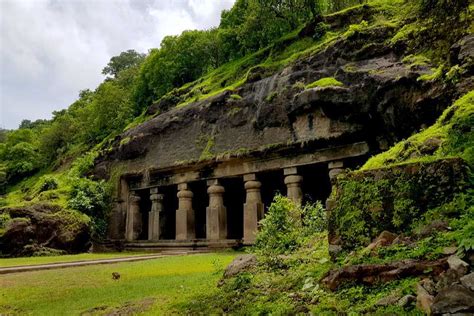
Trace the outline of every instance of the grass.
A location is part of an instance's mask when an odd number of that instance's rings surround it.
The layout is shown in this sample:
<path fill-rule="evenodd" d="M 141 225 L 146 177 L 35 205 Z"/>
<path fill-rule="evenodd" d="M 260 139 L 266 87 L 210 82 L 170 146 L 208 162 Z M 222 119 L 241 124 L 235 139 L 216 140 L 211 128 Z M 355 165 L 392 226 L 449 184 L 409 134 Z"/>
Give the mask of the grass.
<path fill-rule="evenodd" d="M 140 252 L 112 252 L 108 253 L 87 253 L 67 255 L 50 256 L 32 257 L 6 258 L 0 259 L 0 268 L 5 267 L 31 265 L 45 264 L 63 262 L 70 262 L 82 260 L 87 260 L 108 259 L 142 255 L 149 255 L 152 253 Z"/>
<path fill-rule="evenodd" d="M 210 294 L 216 291 L 216 283 L 219 277 L 215 272 L 222 268 L 232 260 L 236 254 L 232 252 L 169 257 L 131 263 L 92 266 L 4 275 L 0 275 L 0 314 L 59 315 L 76 315 L 86 312 L 93 314 L 100 314 L 111 313 L 122 314 L 143 312 L 147 314 L 160 315 L 168 315 L 177 312 L 173 306 L 181 304 L 200 293 L 206 292 Z M 112 279 L 111 272 L 119 272 L 121 276 L 120 280 L 116 281 Z"/>

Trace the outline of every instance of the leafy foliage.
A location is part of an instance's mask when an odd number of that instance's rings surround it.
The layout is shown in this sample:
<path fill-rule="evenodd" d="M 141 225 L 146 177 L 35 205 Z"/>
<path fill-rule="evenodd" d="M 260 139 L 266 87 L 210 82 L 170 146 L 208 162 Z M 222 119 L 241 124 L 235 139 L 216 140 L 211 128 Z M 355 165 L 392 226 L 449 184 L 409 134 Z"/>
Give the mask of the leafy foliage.
<path fill-rule="evenodd" d="M 102 70 L 102 74 L 106 75 L 110 75 L 115 77 L 121 72 L 132 67 L 134 67 L 141 64 L 146 55 L 138 53 L 134 50 L 128 50 L 121 53 L 117 56 L 112 57 L 106 67 Z"/>
<path fill-rule="evenodd" d="M 312 204 L 308 204 L 303 207 L 297 205 L 286 197 L 280 195 L 276 195 L 273 202 L 270 206 L 264 219 L 260 222 L 261 228 L 257 236 L 254 249 L 257 253 L 267 257 L 290 253 L 306 242 L 308 237 L 326 230 L 327 226 L 325 210 L 320 202 Z"/>

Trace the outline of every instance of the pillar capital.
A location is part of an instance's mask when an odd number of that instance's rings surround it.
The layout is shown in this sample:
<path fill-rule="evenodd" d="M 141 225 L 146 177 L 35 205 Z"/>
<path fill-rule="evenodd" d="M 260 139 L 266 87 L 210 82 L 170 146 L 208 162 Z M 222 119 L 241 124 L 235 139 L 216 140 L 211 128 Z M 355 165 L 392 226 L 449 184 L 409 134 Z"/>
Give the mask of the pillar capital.
<path fill-rule="evenodd" d="M 224 193 L 225 192 L 225 188 L 219 184 L 213 184 L 211 185 L 210 185 L 207 191 L 210 195 L 220 195 Z"/>
<path fill-rule="evenodd" d="M 290 175 L 285 177 L 284 182 L 286 185 L 297 184 L 301 183 L 303 181 L 303 177 L 299 175 Z"/>
<path fill-rule="evenodd" d="M 181 190 L 177 193 L 177 197 L 180 199 L 189 199 L 193 198 L 194 195 L 192 191 L 188 190 Z"/>
<path fill-rule="evenodd" d="M 261 187 L 261 182 L 257 181 L 249 181 L 245 182 L 244 186 L 246 190 L 259 190 Z"/>

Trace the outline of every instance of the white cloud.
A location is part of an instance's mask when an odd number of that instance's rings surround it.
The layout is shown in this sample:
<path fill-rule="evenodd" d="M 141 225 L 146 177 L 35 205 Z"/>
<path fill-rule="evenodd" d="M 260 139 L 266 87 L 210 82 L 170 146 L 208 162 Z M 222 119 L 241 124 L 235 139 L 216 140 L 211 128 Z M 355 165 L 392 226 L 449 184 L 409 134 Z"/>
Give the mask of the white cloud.
<path fill-rule="evenodd" d="M 79 91 L 86 88 L 95 88 L 103 79 L 101 71 L 111 57 L 131 48 L 144 52 L 158 46 L 164 36 L 178 34 L 187 29 L 204 29 L 218 25 L 221 11 L 231 7 L 234 0 L 73 0 L 66 1 L 53 0 L 0 0 L 0 128 L 16 128 L 22 119 L 50 118 L 52 111 L 65 108 L 75 100 Z"/>

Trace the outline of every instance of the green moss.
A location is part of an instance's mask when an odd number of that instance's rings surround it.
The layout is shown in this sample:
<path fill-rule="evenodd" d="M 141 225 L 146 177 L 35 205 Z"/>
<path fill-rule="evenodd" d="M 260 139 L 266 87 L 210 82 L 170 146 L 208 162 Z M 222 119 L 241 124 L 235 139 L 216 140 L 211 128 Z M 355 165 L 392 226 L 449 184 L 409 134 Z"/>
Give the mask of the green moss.
<path fill-rule="evenodd" d="M 200 156 L 199 160 L 203 160 L 212 159 L 215 155 L 213 152 L 213 148 L 215 144 L 215 140 L 214 136 L 208 136 L 203 150 Z"/>
<path fill-rule="evenodd" d="M 417 55 L 412 54 L 407 56 L 402 60 L 404 64 L 405 63 L 410 65 L 410 67 L 425 66 L 427 66 L 431 64 L 431 60 L 424 54 L 415 54 Z"/>
<path fill-rule="evenodd" d="M 421 161 L 428 161 L 441 158 L 454 157 L 460 157 L 467 161 L 470 166 L 474 166 L 474 133 L 472 129 L 474 125 L 474 92 L 469 92 L 447 109 L 443 113 L 436 123 L 430 127 L 393 146 L 390 150 L 370 158 L 361 169 L 364 170 L 386 167 L 397 164 Z M 427 152 L 423 150 L 431 140 L 438 140 L 441 142 L 439 147 L 433 152 Z"/>
<path fill-rule="evenodd" d="M 430 74 L 421 75 L 417 80 L 420 81 L 435 81 L 440 79 L 443 77 L 443 73 L 444 65 L 440 65 L 438 68 L 434 68 L 432 69 L 432 73 Z"/>
<path fill-rule="evenodd" d="M 369 23 L 365 20 L 358 24 L 356 24 L 350 25 L 348 29 L 343 35 L 344 37 L 348 39 L 357 34 L 358 33 L 362 32 L 365 29 L 369 27 Z"/>
<path fill-rule="evenodd" d="M 344 84 L 333 77 L 325 77 L 327 78 L 323 78 L 316 81 L 305 86 L 307 87 L 304 88 L 308 89 L 318 87 L 338 86 L 344 86 Z"/>

